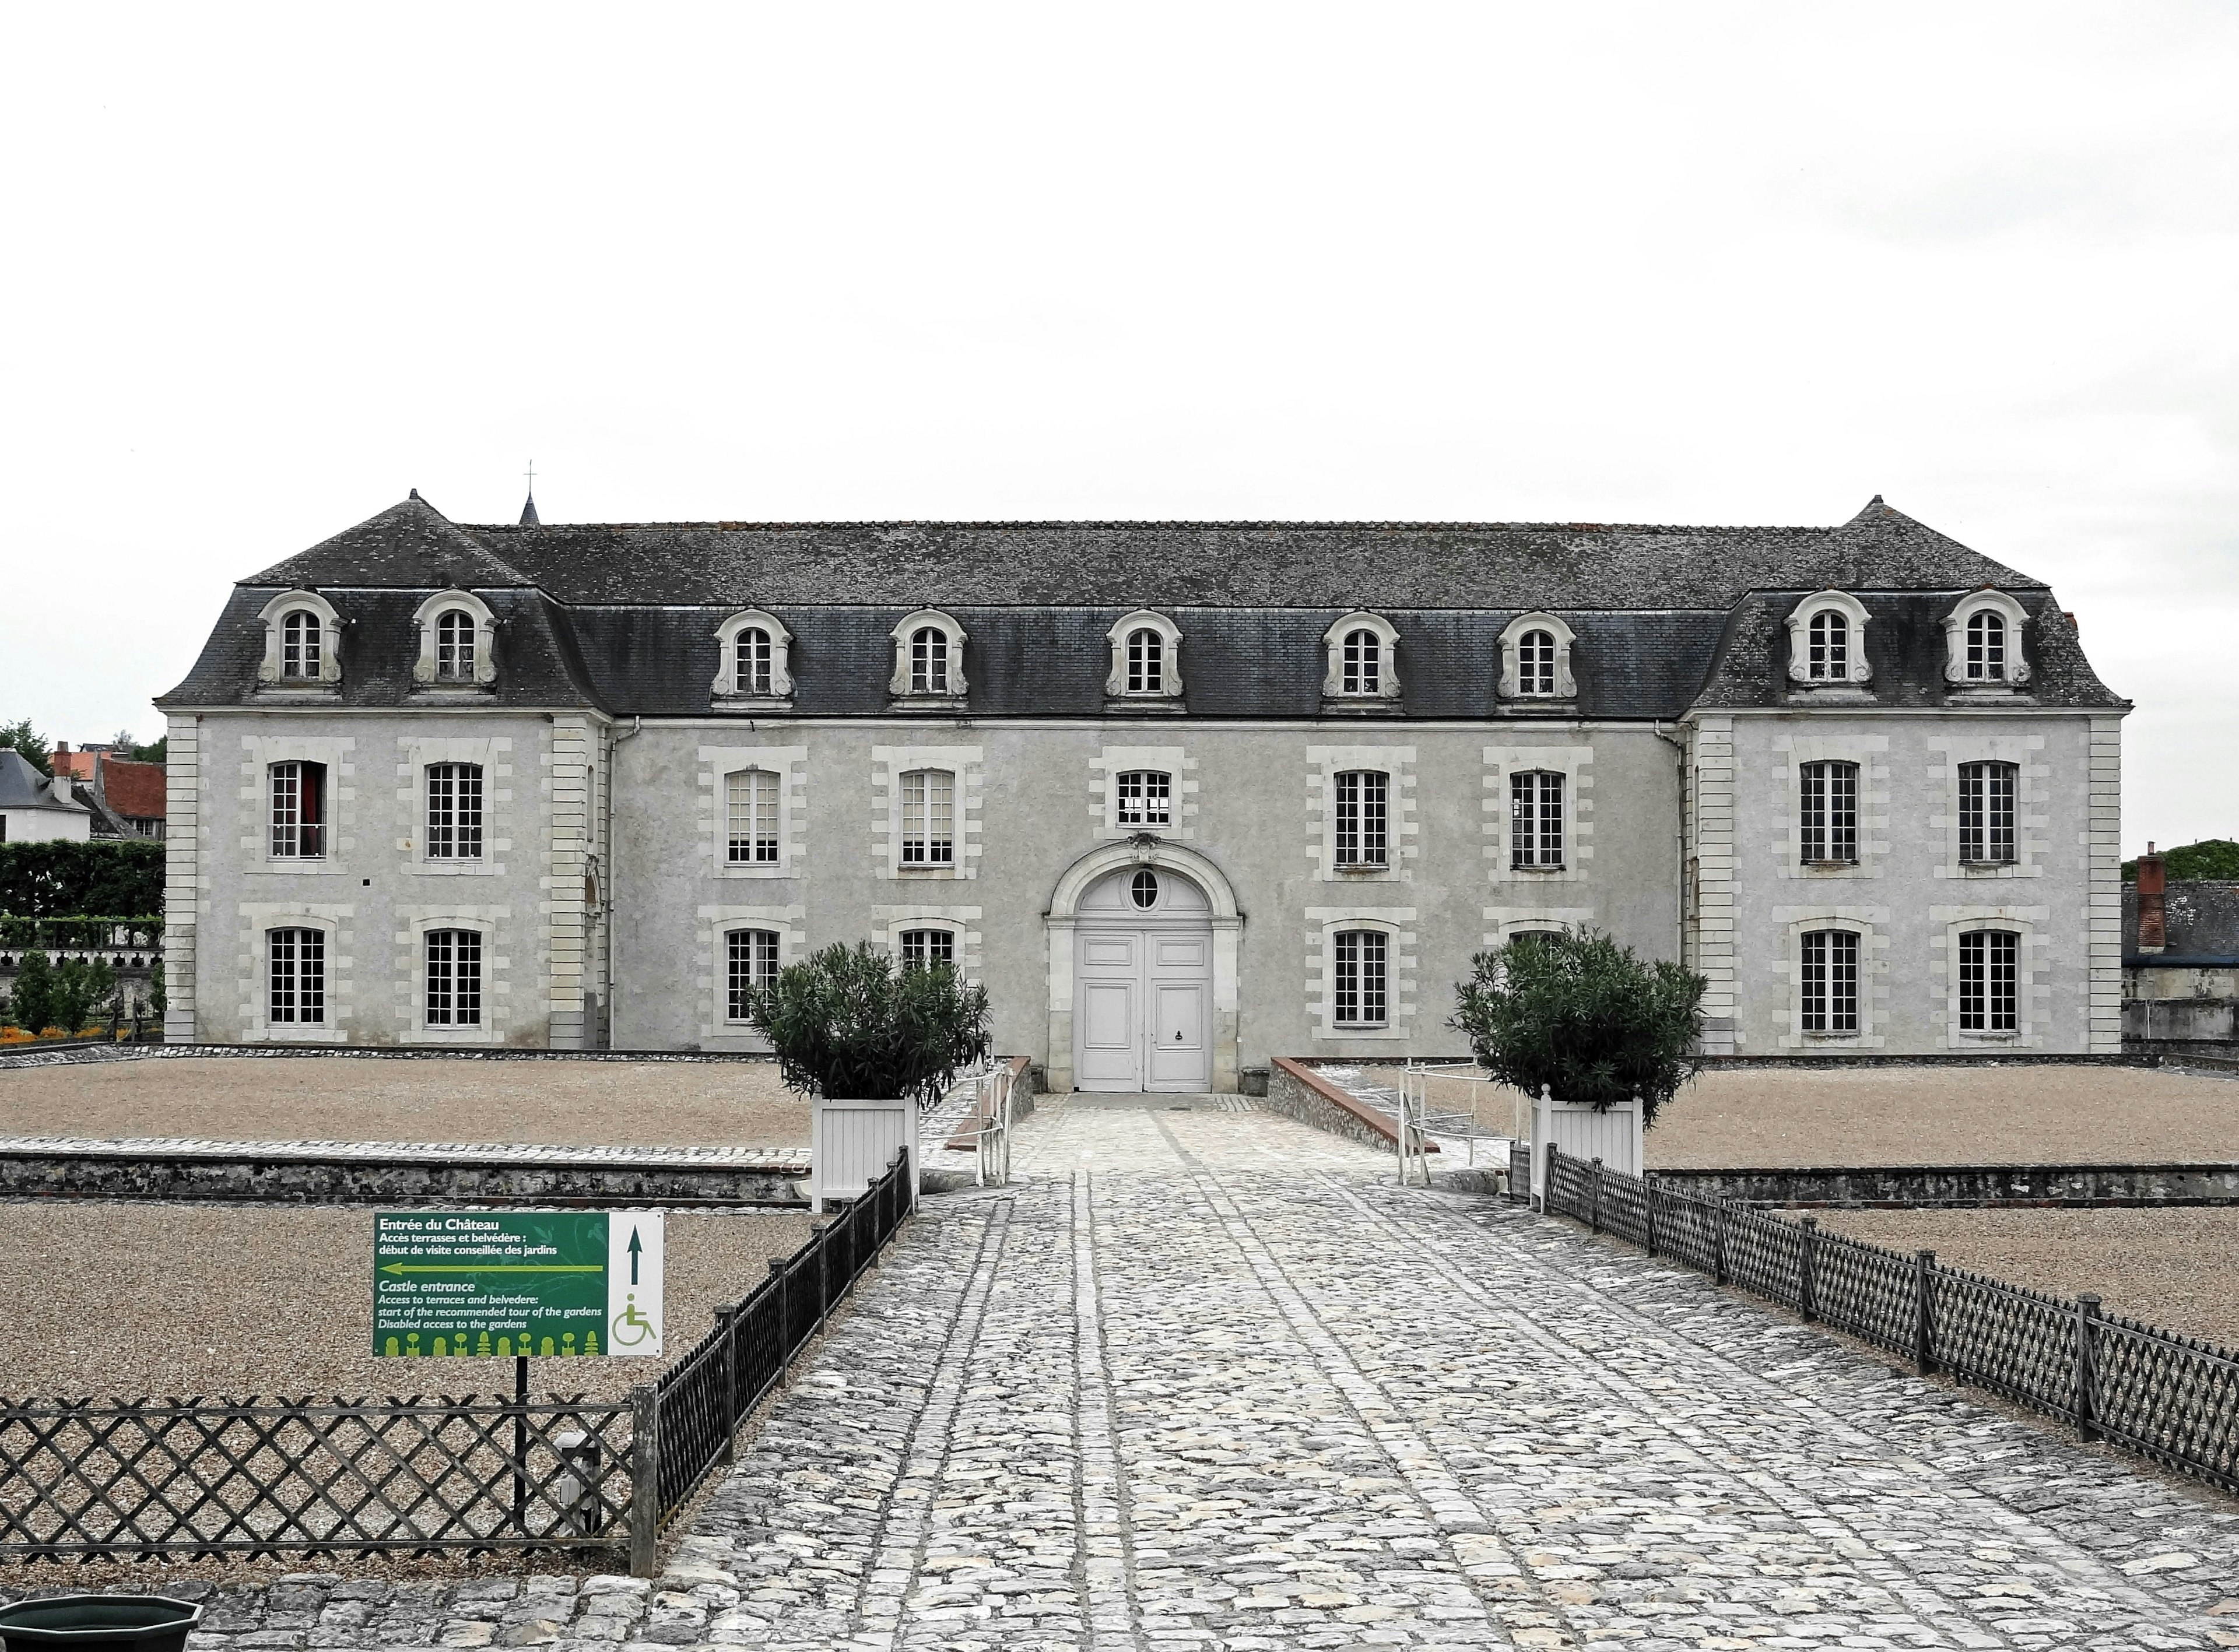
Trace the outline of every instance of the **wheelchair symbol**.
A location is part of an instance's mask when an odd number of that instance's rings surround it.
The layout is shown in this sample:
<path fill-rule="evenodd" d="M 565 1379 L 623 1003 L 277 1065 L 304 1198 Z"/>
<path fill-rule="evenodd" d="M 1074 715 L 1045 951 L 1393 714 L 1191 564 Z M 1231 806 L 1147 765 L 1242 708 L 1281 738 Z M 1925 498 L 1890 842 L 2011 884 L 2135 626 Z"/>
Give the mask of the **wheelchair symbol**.
<path fill-rule="evenodd" d="M 654 1324 L 637 1312 L 634 1293 L 626 1296 L 624 1310 L 612 1320 L 610 1347 L 635 1347 L 655 1335 Z"/>

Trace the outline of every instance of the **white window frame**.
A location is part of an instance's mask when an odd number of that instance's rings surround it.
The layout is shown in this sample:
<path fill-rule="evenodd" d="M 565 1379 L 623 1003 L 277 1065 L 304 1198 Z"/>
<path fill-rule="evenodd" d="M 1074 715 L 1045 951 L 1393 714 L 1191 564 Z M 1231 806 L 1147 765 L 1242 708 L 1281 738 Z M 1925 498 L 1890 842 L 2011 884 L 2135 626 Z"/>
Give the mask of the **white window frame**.
<path fill-rule="evenodd" d="M 897 866 L 905 872 L 953 873 L 957 863 L 960 833 L 961 777 L 955 770 L 933 763 L 896 771 L 895 778 L 899 817 L 895 854 Z M 914 840 L 909 833 L 912 808 L 922 811 L 921 836 Z M 947 830 L 946 839 L 935 835 L 944 808 Z M 913 840 L 922 843 L 921 855 L 914 859 L 909 853 Z"/>
<path fill-rule="evenodd" d="M 1575 700 L 1578 691 L 1573 668 L 1574 632 L 1560 617 L 1544 611 L 1535 611 L 1518 615 L 1504 628 L 1499 639 L 1501 669 L 1498 690 L 1501 699 L 1542 703 Z M 1548 632 L 1554 642 L 1554 687 L 1551 693 L 1526 693 L 1522 673 L 1522 639 L 1533 631 Z"/>
<path fill-rule="evenodd" d="M 2050 994 L 2041 984 L 2047 979 L 2050 961 L 2045 939 L 2052 914 L 2050 907 L 1970 904 L 1932 908 L 1930 916 L 1937 924 L 1938 972 L 1944 977 L 1944 1046 L 1950 1049 L 1998 1047 L 2041 1048 L 2047 1043 L 2041 1032 L 2046 1021 L 2040 1011 Z M 2016 934 L 2015 1026 L 2009 1031 L 1963 1029 L 1963 961 L 1965 936 L 1989 930 Z"/>
<path fill-rule="evenodd" d="M 1953 774 L 1957 863 L 1965 873 L 2008 872 L 2023 865 L 2023 765 L 2006 758 L 1966 758 L 1955 762 Z M 1992 771 L 2003 771 L 2010 781 L 2008 838 L 2010 854 L 1996 859 L 1989 853 L 1994 837 L 1990 813 Z M 1970 769 L 1980 770 L 1983 790 L 1981 855 L 1969 856 L 1968 799 Z"/>
<path fill-rule="evenodd" d="M 490 859 L 491 838 L 490 767 L 481 760 L 445 758 L 422 764 L 420 780 L 419 856 L 425 864 L 463 868 L 481 865 Z M 453 771 L 441 780 L 451 789 L 448 803 L 452 818 L 449 826 L 453 846 L 446 853 L 436 853 L 439 770 Z M 474 793 L 471 824 L 464 822 L 461 790 L 470 780 Z M 462 853 L 457 846 L 462 835 L 472 833 L 472 853 Z"/>
<path fill-rule="evenodd" d="M 1791 612 L 1786 622 L 1790 637 L 1789 679 L 1792 684 L 1808 690 L 1862 688 L 1872 680 L 1867 655 L 1867 636 L 1870 616 L 1861 600 L 1847 593 L 1830 589 L 1804 598 Z M 1812 672 L 1810 629 L 1812 619 L 1820 614 L 1840 614 L 1846 625 L 1844 667 L 1839 676 L 1813 676 Z"/>
<path fill-rule="evenodd" d="M 1403 697 L 1399 656 L 1399 634 L 1392 623 L 1378 614 L 1356 610 L 1334 622 L 1325 634 L 1325 672 L 1323 687 L 1324 700 L 1345 705 L 1370 707 L 1398 702 Z M 1347 687 L 1346 640 L 1355 632 L 1366 632 L 1376 639 L 1378 646 L 1377 681 L 1372 688 L 1361 686 Z"/>
<path fill-rule="evenodd" d="M 414 620 L 419 642 L 412 676 L 422 690 L 457 692 L 487 691 L 497 681 L 495 638 L 498 623 L 496 614 L 483 600 L 467 590 L 455 587 L 428 598 L 415 610 Z M 443 614 L 455 611 L 466 612 L 474 620 L 474 670 L 468 680 L 441 677 L 438 657 L 439 622 Z"/>
<path fill-rule="evenodd" d="M 748 979 L 751 985 L 772 979 L 786 967 L 787 931 L 783 925 L 769 922 L 733 920 L 721 925 L 718 938 L 719 950 L 717 990 L 722 1009 L 719 1024 L 728 1028 L 751 1028 L 751 1023 L 745 1016 L 736 1013 L 732 988 L 733 944 L 735 937 L 764 936 L 770 938 L 767 978 L 762 975 L 763 959 L 758 945 L 749 961 Z"/>
<path fill-rule="evenodd" d="M 730 614 L 717 627 L 714 635 L 718 651 L 718 672 L 711 685 L 711 700 L 734 708 L 776 707 L 789 704 L 795 690 L 789 660 L 793 634 L 775 616 L 755 607 Z M 749 630 L 761 630 L 767 635 L 770 652 L 769 686 L 764 691 L 740 681 L 738 652 L 741 634 Z"/>
<path fill-rule="evenodd" d="M 1398 776 L 1389 769 L 1365 765 L 1332 770 L 1328 807 L 1332 822 L 1331 864 L 1337 872 L 1350 875 L 1388 874 L 1394 864 L 1394 801 Z M 1353 839 L 1355 853 L 1348 859 L 1345 851 L 1348 834 Z M 1372 799 L 1366 795 L 1372 780 L 1375 795 Z M 1347 802 L 1348 781 L 1355 795 Z M 1353 818 L 1348 830 L 1348 807 Z"/>
<path fill-rule="evenodd" d="M 1111 649 L 1111 666 L 1105 688 L 1106 700 L 1147 703 L 1179 702 L 1185 694 L 1180 656 L 1184 635 L 1172 618 L 1152 610 L 1138 609 L 1121 617 L 1106 633 Z M 1155 688 L 1133 686 L 1134 679 L 1131 650 L 1135 634 L 1146 631 L 1159 639 L 1161 654 L 1160 680 Z"/>
<path fill-rule="evenodd" d="M 1796 852 L 1799 866 L 1809 870 L 1853 868 L 1861 864 L 1866 765 L 1854 759 L 1816 757 L 1799 761 L 1796 766 Z M 1819 827 L 1821 850 L 1832 852 L 1838 841 L 1837 815 L 1833 797 L 1840 770 L 1849 770 L 1849 854 L 1813 853 L 1811 818 L 1815 778 L 1823 793 L 1817 803 L 1823 818 Z M 1817 777 L 1810 772 L 1816 768 L 1826 772 Z"/>
<path fill-rule="evenodd" d="M 483 926 L 455 920 L 435 920 L 416 932 L 415 940 L 421 970 L 415 996 L 420 1029 L 432 1034 L 454 1033 L 479 1036 L 487 1032 L 491 1023 L 490 935 Z M 457 1020 L 456 987 L 457 942 L 459 937 L 473 937 L 475 988 L 474 1020 Z M 447 965 L 451 979 L 451 1018 L 437 1020 L 434 1001 L 436 976 L 435 941 L 439 936 L 453 936 L 452 956 Z"/>
<path fill-rule="evenodd" d="M 732 769 L 721 776 L 718 806 L 725 870 L 757 869 L 774 872 L 785 864 L 785 801 L 787 773 L 781 769 L 761 764 L 750 764 Z M 747 854 L 741 855 L 736 799 L 734 793 L 738 782 L 749 777 L 748 792 L 767 791 L 767 799 L 749 797 Z M 767 857 L 761 853 L 767 843 Z M 767 826 L 767 840 L 761 834 Z"/>
<path fill-rule="evenodd" d="M 1507 770 L 1505 778 L 1510 827 L 1507 834 L 1508 871 L 1528 875 L 1559 872 L 1568 868 L 1572 819 L 1571 778 L 1559 768 L 1533 768 L 1518 766 Z M 1556 831 L 1556 859 L 1545 859 L 1546 833 L 1544 822 L 1548 779 L 1555 780 L 1558 818 Z M 1527 852 L 1516 826 L 1519 781 L 1530 781 L 1532 841 Z"/>
<path fill-rule="evenodd" d="M 705 905 L 698 907 L 698 938 L 702 962 L 698 1032 L 701 1047 L 736 1052 L 767 1052 L 768 1045 L 747 1023 L 728 1018 L 728 935 L 735 932 L 762 929 L 779 936 L 778 965 L 781 970 L 799 960 L 806 945 L 805 907 L 796 905 Z"/>
<path fill-rule="evenodd" d="M 330 602 L 316 593 L 298 589 L 275 597 L 260 611 L 259 619 L 265 627 L 265 654 L 258 673 L 259 683 L 266 689 L 285 692 L 318 692 L 331 689 L 342 681 L 341 634 L 345 620 Z M 320 618 L 321 656 L 317 676 L 309 678 L 282 677 L 282 626 L 287 614 L 300 610 L 309 611 Z"/>
<path fill-rule="evenodd" d="M 1391 1025 L 1393 939 L 1388 930 L 1365 925 L 1335 929 L 1331 935 L 1330 1021 L 1333 1032 L 1385 1032 Z M 1349 1018 L 1345 1012 L 1349 998 L 1357 1012 Z"/>
<path fill-rule="evenodd" d="M 890 634 L 895 647 L 894 667 L 887 687 L 894 700 L 945 706 L 964 702 L 968 694 L 965 651 L 969 634 L 953 617 L 936 609 L 920 609 L 903 618 Z M 938 631 L 946 640 L 946 683 L 941 688 L 919 688 L 914 686 L 914 640 L 920 630 Z"/>
<path fill-rule="evenodd" d="M 1308 907 L 1319 1000 L 1313 1006 L 1312 1038 L 1325 1042 L 1404 1042 L 1412 1037 L 1412 1023 L 1417 1012 L 1418 940 L 1416 908 L 1362 906 Z M 1337 1022 L 1339 934 L 1354 931 L 1375 931 L 1385 936 L 1385 1020 L 1379 1025 Z"/>
<path fill-rule="evenodd" d="M 703 745 L 697 748 L 703 850 L 711 875 L 722 879 L 767 879 L 801 876 L 801 829 L 805 818 L 807 746 L 721 746 Z M 728 775 L 748 769 L 764 770 L 776 776 L 778 859 L 774 863 L 729 860 Z"/>
<path fill-rule="evenodd" d="M 1805 928 L 1797 935 L 1797 1027 L 1805 1038 L 1849 1042 L 1858 1038 L 1867 1019 L 1867 956 L 1864 937 L 1856 927 L 1829 924 Z M 1840 1015 L 1841 1003 L 1837 991 L 1839 971 L 1848 968 L 1850 998 L 1847 1018 Z M 1821 976 L 1817 1020 L 1822 1024 L 1814 1027 L 1813 974 L 1816 968 Z M 1836 1024 L 1845 1018 L 1849 1025 Z"/>
<path fill-rule="evenodd" d="M 2029 615 L 2019 601 L 2006 593 L 1985 588 L 1961 598 L 1943 620 L 1946 645 L 1945 680 L 1953 688 L 1970 693 L 1997 694 L 2014 693 L 2030 683 L 2031 673 L 2022 641 Z M 1969 627 L 1976 615 L 1994 613 L 2004 621 L 2004 673 L 1999 679 L 1970 676 Z"/>
<path fill-rule="evenodd" d="M 288 920 L 267 926 L 263 931 L 262 1018 L 267 1028 L 277 1032 L 326 1031 L 333 1026 L 332 933 L 322 926 L 301 920 Z M 292 993 L 302 997 L 302 965 L 315 939 L 317 956 L 316 1015 L 296 1012 L 313 1006 L 291 1003 L 291 1012 L 284 1017 L 276 1012 L 282 937 L 291 938 L 286 941 Z"/>
<path fill-rule="evenodd" d="M 1144 831 L 1171 832 L 1175 821 L 1176 786 L 1173 774 L 1169 770 L 1147 766 L 1120 771 L 1113 776 L 1113 821 L 1123 833 Z M 1137 789 L 1137 819 L 1129 819 L 1130 780 L 1144 782 Z M 1155 819 L 1150 818 L 1153 812 L 1153 781 L 1156 792 Z"/>
<path fill-rule="evenodd" d="M 316 758 L 283 757 L 265 764 L 263 828 L 266 861 L 274 866 L 285 867 L 306 862 L 331 862 L 335 856 L 332 815 L 335 790 L 335 768 Z M 301 848 L 303 821 L 301 804 L 302 770 L 307 765 L 320 769 L 320 819 L 315 823 L 319 834 L 319 848 L 316 853 L 304 854 Z M 282 769 L 294 769 L 295 797 L 292 821 L 284 828 L 278 819 Z M 283 829 L 295 833 L 296 853 L 283 853 L 276 844 Z"/>
<path fill-rule="evenodd" d="M 1963 1038 L 2008 1039 L 2019 1038 L 2022 1018 L 2022 955 L 2024 943 L 2021 931 L 2007 926 L 1986 923 L 1959 927 L 1952 937 L 1956 952 L 1957 985 L 1957 1031 Z M 1998 975 L 2002 970 L 2010 970 L 2010 1004 L 2001 1007 Z M 1970 1007 L 1981 1024 L 1969 1026 L 1970 985 L 1981 1001 Z M 2011 957 L 2002 963 L 1996 956 L 2000 940 L 2010 943 Z M 1970 950 L 1982 955 L 1970 962 Z M 2002 1007 L 2006 1025 L 1999 1025 Z"/>
<path fill-rule="evenodd" d="M 960 927 L 953 924 L 928 919 L 900 921 L 891 931 L 895 958 L 906 968 L 918 962 L 947 962 L 960 976 L 962 965 L 962 938 Z M 947 957 L 916 961 L 910 957 L 914 936 L 940 939 L 940 945 L 928 951 L 947 951 Z"/>
<path fill-rule="evenodd" d="M 1890 914 L 1881 906 L 1828 905 L 1774 908 L 1773 918 L 1785 931 L 1784 963 L 1788 1001 L 1787 1031 L 1778 1042 L 1784 1050 L 1807 1052 L 1837 1049 L 1877 1049 L 1887 1042 L 1881 1032 L 1883 953 Z M 1806 1032 L 1804 1026 L 1804 934 L 1819 930 L 1840 930 L 1857 935 L 1858 964 L 1858 1025 L 1855 1033 Z"/>

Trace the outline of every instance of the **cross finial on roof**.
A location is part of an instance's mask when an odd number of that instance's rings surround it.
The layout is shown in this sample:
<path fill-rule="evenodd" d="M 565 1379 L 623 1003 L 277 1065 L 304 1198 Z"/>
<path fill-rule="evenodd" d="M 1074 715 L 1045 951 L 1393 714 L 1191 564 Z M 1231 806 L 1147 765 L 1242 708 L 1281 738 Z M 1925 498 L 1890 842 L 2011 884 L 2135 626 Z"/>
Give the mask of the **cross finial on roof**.
<path fill-rule="evenodd" d="M 533 489 L 535 471 L 533 459 L 529 461 L 526 474 L 528 478 L 528 495 L 520 519 L 519 525 L 528 526 L 541 525 L 535 501 Z"/>

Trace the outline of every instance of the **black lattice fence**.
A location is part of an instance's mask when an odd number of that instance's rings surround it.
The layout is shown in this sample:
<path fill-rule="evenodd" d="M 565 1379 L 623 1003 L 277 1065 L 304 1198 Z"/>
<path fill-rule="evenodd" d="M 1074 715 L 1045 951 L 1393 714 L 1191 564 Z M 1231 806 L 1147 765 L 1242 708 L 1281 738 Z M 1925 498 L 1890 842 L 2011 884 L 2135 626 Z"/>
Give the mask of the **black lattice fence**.
<path fill-rule="evenodd" d="M 1937 1264 L 1931 1251 L 1907 1255 L 1819 1230 L 1814 1217 L 1791 1222 L 1735 1202 L 1706 1199 L 1561 1153 L 1550 1146 L 1545 1180 L 1545 1209 L 1583 1221 L 1909 1358 L 1923 1374 L 1936 1370 L 2072 1422 L 2084 1438 L 2104 1437 L 2229 1490 L 2239 1491 L 2239 1357 L 2224 1349 L 2116 1317 L 2103 1316 L 2096 1295 L 2062 1300 Z"/>
<path fill-rule="evenodd" d="M 628 1548 L 634 1572 L 651 1575 L 658 1532 L 718 1464 L 730 1461 L 737 1424 L 772 1388 L 914 1207 L 907 1156 L 900 1154 L 886 1173 L 734 1306 L 717 1310 L 715 1327 L 655 1383 L 637 1385 L 625 1402 L 457 1398 L 123 1402 L 0 1400 L 0 1560 L 245 1554 Z"/>

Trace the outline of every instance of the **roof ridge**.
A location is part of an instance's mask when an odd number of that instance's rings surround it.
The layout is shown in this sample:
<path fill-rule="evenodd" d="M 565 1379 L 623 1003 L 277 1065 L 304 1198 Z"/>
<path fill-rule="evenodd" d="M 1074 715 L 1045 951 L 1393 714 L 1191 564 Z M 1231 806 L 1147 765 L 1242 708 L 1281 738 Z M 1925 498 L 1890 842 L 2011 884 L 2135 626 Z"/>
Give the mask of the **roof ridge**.
<path fill-rule="evenodd" d="M 464 531 L 507 534 L 575 529 L 601 531 L 704 529 L 731 532 L 830 528 L 862 529 L 920 527 L 983 530 L 1133 529 L 1154 530 L 1199 529 L 1278 531 L 1319 530 L 1325 531 L 1401 530 L 1478 531 L 1515 530 L 1596 533 L 1731 533 L 1833 534 L 1850 524 L 1713 524 L 1391 519 L 991 519 L 984 520 L 898 518 L 779 521 L 699 520 L 473 524 L 455 524 Z"/>

